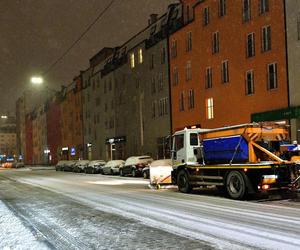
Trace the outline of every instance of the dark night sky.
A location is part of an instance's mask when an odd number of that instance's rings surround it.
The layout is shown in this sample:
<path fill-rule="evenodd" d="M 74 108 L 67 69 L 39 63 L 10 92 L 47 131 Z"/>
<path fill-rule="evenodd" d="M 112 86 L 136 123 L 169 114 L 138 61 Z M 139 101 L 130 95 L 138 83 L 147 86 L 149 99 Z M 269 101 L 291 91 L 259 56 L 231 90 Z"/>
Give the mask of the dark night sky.
<path fill-rule="evenodd" d="M 0 0 L 0 114 L 8 112 L 14 115 L 15 107 L 15 102 L 25 89 L 30 87 L 30 76 L 44 71 L 63 53 L 106 6 L 111 0 Z M 50 88 L 57 88 L 61 85 L 70 83 L 75 75 L 88 67 L 88 60 L 104 46 L 117 46 L 124 42 L 147 25 L 148 16 L 152 13 L 162 14 L 170 3 L 179 2 L 175 0 L 116 0 L 112 7 L 82 40 L 75 47 L 47 76 L 45 80 Z"/>

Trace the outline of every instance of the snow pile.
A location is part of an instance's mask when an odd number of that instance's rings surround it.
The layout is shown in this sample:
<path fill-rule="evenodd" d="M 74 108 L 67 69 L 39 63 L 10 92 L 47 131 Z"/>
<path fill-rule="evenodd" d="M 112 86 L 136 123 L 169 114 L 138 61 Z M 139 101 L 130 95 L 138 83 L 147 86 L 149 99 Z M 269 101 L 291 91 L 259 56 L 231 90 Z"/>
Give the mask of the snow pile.
<path fill-rule="evenodd" d="M 26 228 L 16 216 L 0 201 L 0 249 L 10 250 L 11 249 L 17 250 L 20 249 L 47 249 L 43 243 L 37 241 L 36 237 L 32 234 L 30 230 Z"/>

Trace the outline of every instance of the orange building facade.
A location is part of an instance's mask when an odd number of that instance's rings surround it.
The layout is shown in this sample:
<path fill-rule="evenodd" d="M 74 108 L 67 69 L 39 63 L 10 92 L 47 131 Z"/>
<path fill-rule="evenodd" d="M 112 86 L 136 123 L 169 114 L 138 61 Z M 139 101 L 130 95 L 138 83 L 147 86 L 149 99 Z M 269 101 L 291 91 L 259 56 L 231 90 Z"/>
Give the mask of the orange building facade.
<path fill-rule="evenodd" d="M 190 1 L 182 1 L 185 14 L 185 26 L 169 37 L 172 116 L 172 127 L 173 132 L 186 126 L 199 125 L 204 128 L 209 128 L 251 122 L 251 114 L 271 110 L 288 107 L 288 91 L 286 57 L 286 50 L 284 1 L 272 0 L 265 1 L 255 0 L 216 0 Z"/>
<path fill-rule="evenodd" d="M 60 104 L 61 112 L 61 129 L 62 143 L 61 154 L 60 159 L 67 160 L 77 160 L 83 158 L 83 135 L 82 131 L 83 125 L 82 117 L 81 86 L 81 76 L 74 78 L 74 81 L 63 90 L 63 99 Z"/>

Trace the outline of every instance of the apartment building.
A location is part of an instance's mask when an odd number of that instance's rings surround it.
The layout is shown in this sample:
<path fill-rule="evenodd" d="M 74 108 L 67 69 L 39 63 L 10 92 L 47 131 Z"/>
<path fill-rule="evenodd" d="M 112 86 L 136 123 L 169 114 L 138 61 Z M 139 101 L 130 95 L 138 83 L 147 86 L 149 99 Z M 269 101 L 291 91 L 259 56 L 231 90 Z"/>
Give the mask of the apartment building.
<path fill-rule="evenodd" d="M 288 87 L 286 57 L 286 51 L 284 1 L 270 0 L 259 0 L 255 1 L 245 0 L 238 1 L 228 0 L 207 0 L 205 1 L 182 1 L 186 20 L 184 27 L 171 35 L 169 40 L 170 54 L 171 89 L 173 130 L 188 126 L 196 125 L 209 128 L 250 122 L 252 113 L 263 112 L 288 107 Z M 191 6 L 193 10 L 191 15 Z"/>
<path fill-rule="evenodd" d="M 104 152 L 106 133 L 106 127 L 111 126 L 111 119 L 115 119 L 112 111 L 107 115 L 108 109 L 109 108 L 113 107 L 112 89 L 113 79 L 101 76 L 101 72 L 108 57 L 112 55 L 114 50 L 113 48 L 103 48 L 94 56 L 90 60 L 89 68 L 81 73 L 83 86 L 82 94 L 83 116 L 84 121 L 83 124 L 84 150 L 86 159 L 93 160 L 107 158 Z M 104 100 L 109 98 L 111 102 Z M 105 115 L 111 118 L 110 119 L 106 118 Z"/>
<path fill-rule="evenodd" d="M 107 114 L 111 111 L 114 116 L 105 115 L 104 121 L 106 132 L 111 131 L 111 137 L 107 132 L 105 154 L 107 159 L 113 154 L 112 158 L 117 158 L 124 159 L 132 155 L 140 155 L 145 154 L 150 155 L 154 158 L 160 158 L 167 157 L 166 146 L 167 137 L 170 135 L 171 125 L 170 121 L 168 55 L 168 44 L 167 39 L 169 32 L 179 28 L 178 24 L 181 19 L 181 6 L 176 4 L 169 6 L 167 13 L 159 18 L 155 15 L 151 15 L 149 21 L 149 25 L 143 30 L 134 36 L 117 49 L 113 55 L 108 59 L 102 71 L 102 77 L 108 77 L 113 80 L 112 85 L 113 95 L 104 94 L 104 105 Z"/>
<path fill-rule="evenodd" d="M 62 99 L 60 104 L 61 124 L 62 146 L 60 150 L 60 158 L 66 160 L 77 160 L 83 158 L 83 137 L 82 130 L 83 126 L 82 108 L 82 98 L 81 94 L 82 84 L 81 76 L 79 75 L 72 80 L 74 81 L 62 90 Z"/>

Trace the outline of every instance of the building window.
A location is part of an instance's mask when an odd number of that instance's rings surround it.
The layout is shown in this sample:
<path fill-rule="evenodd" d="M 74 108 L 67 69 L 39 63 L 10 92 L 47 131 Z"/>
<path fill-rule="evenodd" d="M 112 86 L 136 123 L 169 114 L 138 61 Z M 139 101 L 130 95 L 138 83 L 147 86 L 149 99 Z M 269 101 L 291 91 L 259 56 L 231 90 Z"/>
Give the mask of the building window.
<path fill-rule="evenodd" d="M 253 70 L 250 70 L 246 72 L 246 95 L 250 95 L 254 94 L 254 79 Z"/>
<path fill-rule="evenodd" d="M 179 111 L 182 111 L 180 112 L 184 111 L 184 92 L 181 92 L 180 94 L 179 107 Z"/>
<path fill-rule="evenodd" d="M 156 91 L 156 86 L 155 77 L 152 77 L 151 82 L 151 92 L 153 95 Z"/>
<path fill-rule="evenodd" d="M 251 11 L 250 0 L 242 0 L 243 2 L 243 14 L 242 12 L 243 18 L 243 22 L 247 22 L 250 21 L 251 17 Z"/>
<path fill-rule="evenodd" d="M 264 14 L 264 13 L 269 11 L 269 0 L 259 0 L 259 12 L 260 14 Z"/>
<path fill-rule="evenodd" d="M 192 88 L 190 91 L 189 89 L 188 103 L 188 107 L 189 109 L 193 109 L 194 107 L 194 91 Z"/>
<path fill-rule="evenodd" d="M 177 40 L 173 40 L 171 44 L 171 54 L 172 58 L 173 58 L 177 57 Z"/>
<path fill-rule="evenodd" d="M 156 116 L 156 101 L 152 102 L 152 118 L 155 118 Z"/>
<path fill-rule="evenodd" d="M 159 111 L 158 115 L 161 116 L 167 115 L 168 113 L 168 98 L 166 97 L 167 98 L 163 98 L 159 100 Z"/>
<path fill-rule="evenodd" d="M 213 119 L 214 117 L 214 111 L 213 98 L 210 98 L 206 99 L 206 118 L 209 119 Z"/>
<path fill-rule="evenodd" d="M 265 52 L 271 50 L 271 28 L 270 26 L 266 26 L 262 28 L 262 51 Z"/>
<path fill-rule="evenodd" d="M 188 81 L 192 79 L 192 74 L 191 61 L 188 61 L 186 67 L 186 81 Z"/>
<path fill-rule="evenodd" d="M 251 57 L 255 56 L 255 38 L 254 33 L 251 33 L 247 35 L 247 56 L 248 58 Z"/>
<path fill-rule="evenodd" d="M 143 51 L 141 47 L 138 51 L 138 61 L 141 65 L 143 62 Z"/>
<path fill-rule="evenodd" d="M 154 67 L 154 54 L 152 54 L 150 58 L 150 69 L 153 69 Z"/>
<path fill-rule="evenodd" d="M 166 51 L 165 46 L 163 49 L 162 47 L 161 54 L 161 64 L 165 64 L 166 58 Z"/>
<path fill-rule="evenodd" d="M 273 64 L 268 64 L 267 69 L 268 73 L 267 71 L 268 79 L 268 90 L 276 89 L 278 87 L 277 72 L 277 63 L 271 63 Z"/>
<path fill-rule="evenodd" d="M 173 72 L 173 84 L 174 86 L 178 85 L 179 81 L 179 79 L 178 68 L 176 67 L 174 67 Z"/>
<path fill-rule="evenodd" d="M 186 47 L 186 51 L 188 52 L 192 50 L 192 32 L 188 32 L 187 34 Z"/>
<path fill-rule="evenodd" d="M 205 7 L 204 9 L 203 18 L 203 22 L 204 26 L 207 26 L 209 23 L 209 7 Z"/>
<path fill-rule="evenodd" d="M 163 90 L 163 73 L 160 73 L 158 79 L 158 89 L 159 91 Z"/>
<path fill-rule="evenodd" d="M 219 0 L 219 17 L 222 17 L 226 15 L 226 0 Z"/>
<path fill-rule="evenodd" d="M 135 68 L 135 57 L 134 53 L 130 53 L 130 66 L 131 68 Z"/>
<path fill-rule="evenodd" d="M 214 54 L 219 52 L 219 32 L 215 32 L 213 33 L 212 44 L 212 53 Z"/>
<path fill-rule="evenodd" d="M 222 63 L 222 71 L 221 69 L 222 73 L 221 71 L 222 77 L 221 77 L 222 79 L 222 83 L 228 83 L 229 81 L 229 73 L 228 64 L 228 60 L 224 61 Z"/>
<path fill-rule="evenodd" d="M 209 68 L 206 68 L 205 81 L 205 87 L 206 89 L 211 88 L 212 88 L 212 71 L 211 67 L 207 67 Z"/>

